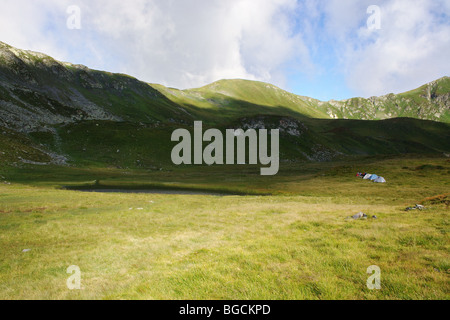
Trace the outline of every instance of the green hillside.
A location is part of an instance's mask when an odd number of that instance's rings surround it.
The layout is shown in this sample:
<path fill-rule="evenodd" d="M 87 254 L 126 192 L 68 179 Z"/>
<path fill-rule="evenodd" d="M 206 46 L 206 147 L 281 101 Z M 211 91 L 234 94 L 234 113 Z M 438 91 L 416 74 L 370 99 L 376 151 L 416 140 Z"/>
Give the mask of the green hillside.
<path fill-rule="evenodd" d="M 261 82 L 237 79 L 231 80 L 221 80 L 197 89 L 184 90 L 170 89 L 160 85 L 151 85 L 173 101 L 186 107 L 195 106 L 204 109 L 221 109 L 221 115 L 231 114 L 237 103 L 238 112 L 250 114 L 254 111 L 250 106 L 266 107 L 277 108 L 279 113 L 293 111 L 298 114 L 306 117 L 328 119 L 340 119 L 379 120 L 400 117 L 404 117 L 445 122 L 450 122 L 450 77 L 444 77 L 414 90 L 396 95 L 392 94 L 380 97 L 373 97 L 368 99 L 360 98 L 354 98 L 342 101 L 333 101 L 323 102 L 312 98 L 295 95 L 270 84 Z"/>
<path fill-rule="evenodd" d="M 0 161 L 7 163 L 43 163 L 148 168 L 171 166 L 170 151 L 173 145 L 170 141 L 171 132 L 180 127 L 191 129 L 195 120 L 202 120 L 206 127 L 229 128 L 272 128 L 281 130 L 281 154 L 283 162 L 302 161 L 329 161 L 347 156 L 364 155 L 418 153 L 444 153 L 450 151 L 449 126 L 450 79 L 445 77 L 409 92 L 370 99 L 355 98 L 350 100 L 324 102 L 290 93 L 270 84 L 245 80 L 222 80 L 197 89 L 181 90 L 142 82 L 130 76 L 93 70 L 84 66 L 58 61 L 44 54 L 17 49 L 0 42 Z"/>
<path fill-rule="evenodd" d="M 268 83 L 237 79 L 239 80 L 224 80 L 218 81 L 204 87 L 197 89 L 189 90 L 189 92 L 207 95 L 211 97 L 218 96 L 226 97 L 234 99 L 238 101 L 243 101 L 260 106 L 279 107 L 284 107 L 292 110 L 302 115 L 313 118 L 329 118 L 324 111 L 316 105 L 307 102 L 299 96 L 288 92 Z"/>
<path fill-rule="evenodd" d="M 0 299 L 127 299 L 308 300 L 449 299 L 449 195 L 450 158 L 449 77 L 443 78 L 406 93 L 375 98 L 325 102 L 295 95 L 269 84 L 243 80 L 222 80 L 201 88 L 180 90 L 143 82 L 129 76 L 93 70 L 83 66 L 59 62 L 43 54 L 16 49 L 0 42 Z M 182 127 L 192 132 L 195 120 L 203 120 L 203 129 L 280 129 L 280 166 L 276 176 L 260 175 L 261 165 L 174 165 L 171 160 L 171 133 Z M 381 291 L 367 288 L 369 266 L 377 266 L 382 270 Z M 81 290 L 68 290 L 68 266 L 78 266 L 81 273 Z M 386 183 L 375 183 L 355 177 L 355 172 L 369 172 L 384 176 Z M 417 204 L 425 206 L 424 210 L 404 210 Z M 363 212 L 367 219 L 352 219 L 358 212 Z"/>
<path fill-rule="evenodd" d="M 411 118 L 432 120 L 449 123 L 450 121 L 450 77 L 443 77 L 414 90 L 398 94 L 390 94 L 380 97 L 372 97 L 368 99 L 357 98 L 341 101 L 330 101 L 326 103 L 329 114 L 336 118 L 369 120 L 386 119 L 398 117 L 407 117 Z"/>

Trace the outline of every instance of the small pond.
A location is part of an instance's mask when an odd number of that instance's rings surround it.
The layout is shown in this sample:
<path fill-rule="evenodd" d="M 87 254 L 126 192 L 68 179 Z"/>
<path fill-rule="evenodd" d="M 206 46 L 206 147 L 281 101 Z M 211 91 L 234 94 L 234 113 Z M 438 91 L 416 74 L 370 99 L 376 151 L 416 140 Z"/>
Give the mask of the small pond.
<path fill-rule="evenodd" d="M 79 191 L 83 192 L 106 193 L 122 193 L 145 194 L 154 194 L 177 195 L 196 195 L 219 196 L 225 196 L 238 195 L 236 194 L 228 194 L 217 192 L 206 191 L 186 190 L 181 190 L 159 189 L 135 189 L 137 190 L 131 189 L 100 189 L 102 188 L 96 189 L 78 189 L 66 188 L 69 190 Z"/>

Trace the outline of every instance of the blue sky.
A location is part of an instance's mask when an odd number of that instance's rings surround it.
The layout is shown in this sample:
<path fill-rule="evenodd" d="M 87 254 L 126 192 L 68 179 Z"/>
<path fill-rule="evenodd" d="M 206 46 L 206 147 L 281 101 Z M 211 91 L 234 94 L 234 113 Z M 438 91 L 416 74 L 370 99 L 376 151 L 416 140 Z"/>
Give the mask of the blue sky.
<path fill-rule="evenodd" d="M 272 83 L 297 94 L 324 100 L 349 98 L 355 96 L 366 97 L 410 90 L 450 73 L 450 0 L 301 0 L 111 0 L 3 0 L 0 15 L 0 40 L 16 47 L 43 52 L 60 60 L 83 64 L 96 69 L 129 74 L 145 81 L 183 89 L 201 86 L 223 78 L 242 78 Z M 66 22 L 75 18 L 81 22 L 81 29 L 69 29 Z M 80 8 L 80 16 L 66 12 L 71 4 Z M 377 29 L 368 28 L 368 18 L 380 23 Z M 378 12 L 368 10 L 374 4 Z"/>

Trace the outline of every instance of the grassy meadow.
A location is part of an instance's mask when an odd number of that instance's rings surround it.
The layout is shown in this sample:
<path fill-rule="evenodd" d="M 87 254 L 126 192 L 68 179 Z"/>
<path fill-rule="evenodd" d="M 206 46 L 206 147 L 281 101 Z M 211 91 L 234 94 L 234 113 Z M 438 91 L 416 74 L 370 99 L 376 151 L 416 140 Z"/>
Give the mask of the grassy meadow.
<path fill-rule="evenodd" d="M 83 66 L 59 62 L 47 56 L 13 48 L 0 41 L 0 299 L 448 299 L 450 295 L 449 271 L 450 131 L 448 97 L 450 78 L 444 77 L 412 91 L 375 98 L 325 102 L 295 95 L 267 83 L 235 79 L 218 81 L 201 88 L 181 90 L 143 82 L 126 75 L 93 70 Z M 204 129 L 280 129 L 280 172 L 275 176 L 260 176 L 260 166 L 174 166 L 170 156 L 176 142 L 170 140 L 174 130 L 184 128 L 193 131 L 193 122 L 202 120 Z M 381 290 L 367 289 L 368 267 L 375 265 L 381 269 Z M 69 290 L 67 268 L 75 265 L 81 269 L 81 290 Z M 386 178 L 387 184 L 377 184 L 354 177 L 358 171 L 378 174 Z M 422 203 L 427 209 L 406 212 L 404 208 Z M 362 211 L 370 217 L 364 220 L 346 219 Z M 124 192 L 82 192 L 83 189 L 120 190 Z M 159 189 L 157 194 L 130 192 Z M 187 189 L 197 194 L 173 194 Z"/>
<path fill-rule="evenodd" d="M 449 269 L 450 265 L 448 203 L 450 161 L 446 158 L 404 157 L 385 159 L 366 158 L 339 163 L 316 164 L 312 163 L 283 164 L 279 175 L 269 178 L 259 176 L 257 168 L 222 167 L 207 167 L 175 168 L 168 172 L 113 169 L 27 166 L 2 168 L 0 174 L 9 184 L 0 183 L 0 299 L 446 299 L 450 297 Z M 229 193 L 247 191 L 248 195 L 229 195 L 225 196 L 116 193 L 92 193 L 62 189 L 63 186 L 95 185 L 106 187 L 136 188 L 151 187 L 206 189 Z M 67 267 L 77 265 L 81 270 L 82 290 L 69 290 L 66 285 Z M 381 268 L 381 290 L 368 290 L 366 268 L 375 264 Z M 387 184 L 375 184 L 355 177 L 356 171 L 367 171 L 382 175 L 388 180 Z M 345 219 L 360 211 L 378 219 L 357 220 Z M 428 208 L 423 211 L 404 211 L 405 207 L 422 203 Z"/>

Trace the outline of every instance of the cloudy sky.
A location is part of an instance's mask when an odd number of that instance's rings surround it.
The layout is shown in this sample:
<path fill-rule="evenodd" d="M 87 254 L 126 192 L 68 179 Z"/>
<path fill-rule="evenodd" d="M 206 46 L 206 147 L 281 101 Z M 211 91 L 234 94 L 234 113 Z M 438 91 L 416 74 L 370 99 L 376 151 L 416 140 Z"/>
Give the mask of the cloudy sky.
<path fill-rule="evenodd" d="M 3 0 L 0 15 L 0 40 L 17 47 L 46 53 L 60 60 L 83 64 L 95 69 L 126 73 L 145 81 L 183 89 L 201 86 L 220 79 L 241 78 L 270 82 L 292 92 L 324 100 L 362 96 L 366 97 L 406 91 L 443 76 L 450 75 L 450 0 L 259 0 L 12 0 Z M 79 8 L 79 20 L 74 6 Z"/>

